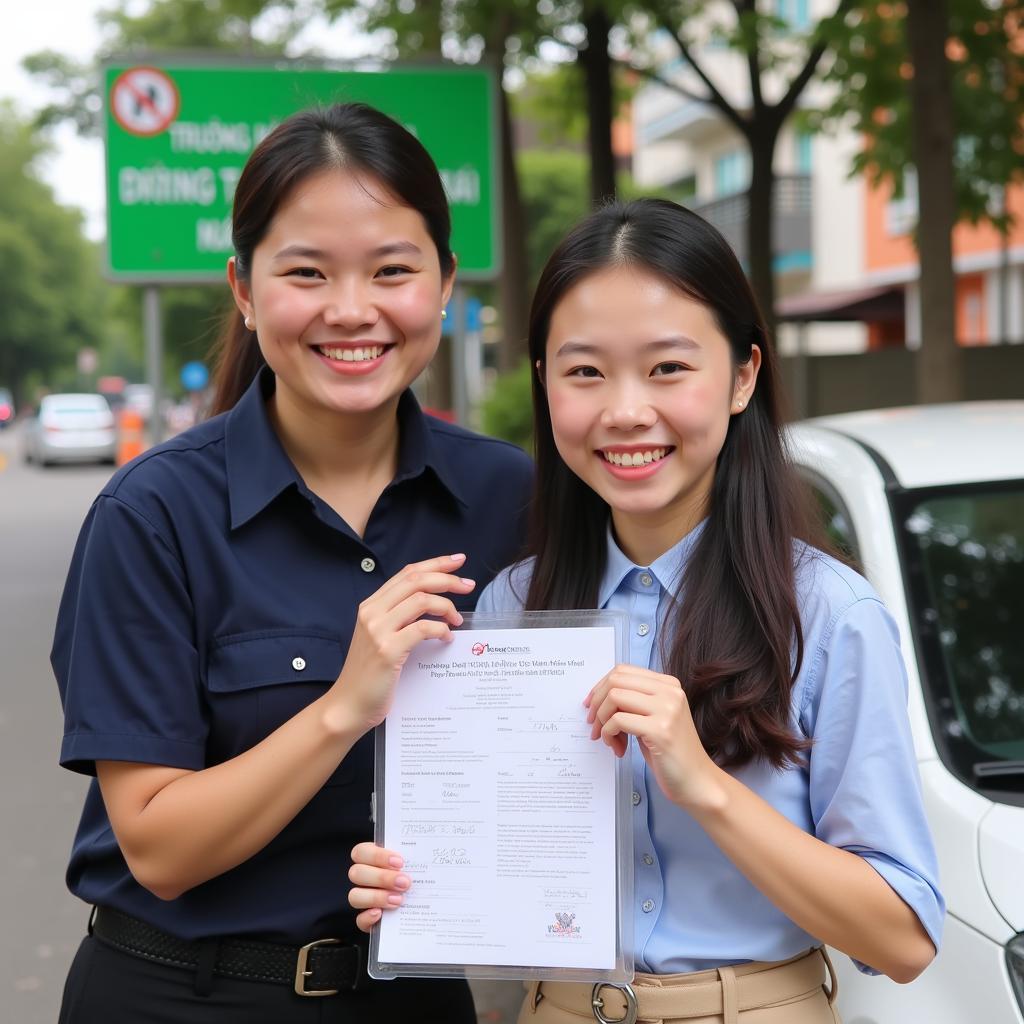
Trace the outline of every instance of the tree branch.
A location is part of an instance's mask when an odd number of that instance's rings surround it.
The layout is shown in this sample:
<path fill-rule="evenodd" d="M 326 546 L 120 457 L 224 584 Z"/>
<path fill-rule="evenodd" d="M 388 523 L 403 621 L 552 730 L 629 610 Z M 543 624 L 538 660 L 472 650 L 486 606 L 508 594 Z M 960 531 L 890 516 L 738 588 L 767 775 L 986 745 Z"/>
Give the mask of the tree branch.
<path fill-rule="evenodd" d="M 702 101 L 718 109 L 728 121 L 746 137 L 749 133 L 749 126 L 747 122 L 718 89 L 705 71 L 694 59 L 686 42 L 674 27 L 670 19 L 659 3 L 654 9 L 655 19 L 659 26 L 671 34 L 684 59 L 694 71 L 708 90 L 709 96 Z"/>
<path fill-rule="evenodd" d="M 760 40 L 756 20 L 756 8 L 752 0 L 736 0 L 735 5 L 736 11 L 742 27 L 743 14 L 750 12 L 755 17 L 753 37 L 750 41 L 751 45 L 747 49 L 747 61 L 751 92 L 752 104 L 752 120 L 756 121 L 765 108 L 761 84 L 761 72 L 759 46 Z"/>
<path fill-rule="evenodd" d="M 828 47 L 825 41 L 819 38 L 810 51 L 803 67 L 791 83 L 786 93 L 775 107 L 778 113 L 780 124 L 786 120 L 795 106 L 800 95 L 817 69 L 818 64 Z M 836 10 L 831 17 L 836 18 L 842 17 L 853 5 L 854 0 L 839 0 Z"/>
<path fill-rule="evenodd" d="M 702 95 L 688 90 L 685 86 L 666 78 L 662 77 L 659 73 L 648 68 L 639 67 L 630 63 L 625 63 L 626 67 L 645 78 L 681 95 L 689 100 L 710 105 L 713 101 L 709 95 Z"/>

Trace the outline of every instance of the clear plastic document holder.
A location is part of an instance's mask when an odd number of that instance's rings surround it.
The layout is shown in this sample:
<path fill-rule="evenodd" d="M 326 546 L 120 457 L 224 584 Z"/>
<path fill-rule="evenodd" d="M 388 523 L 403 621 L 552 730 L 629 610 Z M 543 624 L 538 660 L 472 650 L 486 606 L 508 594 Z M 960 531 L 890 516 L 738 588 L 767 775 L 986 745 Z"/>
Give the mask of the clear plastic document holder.
<path fill-rule="evenodd" d="M 452 643 L 428 640 L 414 649 L 398 682 L 394 708 L 376 732 L 374 815 L 376 843 L 401 852 L 413 884 L 401 907 L 386 912 L 370 938 L 369 975 L 380 980 L 403 976 L 523 979 L 623 983 L 633 980 L 633 846 L 630 755 L 618 759 L 601 740 L 591 740 L 582 699 L 611 668 L 627 660 L 627 614 L 613 611 L 525 612 L 502 616 L 467 614 Z"/>

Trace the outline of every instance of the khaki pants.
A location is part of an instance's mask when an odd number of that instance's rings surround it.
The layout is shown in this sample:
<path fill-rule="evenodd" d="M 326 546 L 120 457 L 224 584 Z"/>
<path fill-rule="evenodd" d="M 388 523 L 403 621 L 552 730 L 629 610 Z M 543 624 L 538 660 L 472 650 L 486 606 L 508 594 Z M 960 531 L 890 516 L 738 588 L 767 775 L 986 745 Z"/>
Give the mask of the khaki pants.
<path fill-rule="evenodd" d="M 834 970 L 825 949 L 816 949 L 779 963 L 754 962 L 687 974 L 663 975 L 637 974 L 630 987 L 634 1000 L 622 987 L 556 982 L 528 982 L 528 992 L 518 1018 L 518 1024 L 580 1024 L 602 1020 L 632 1024 L 676 1024 L 842 1024 L 834 1005 L 837 989 Z M 601 1003 L 594 1009 L 595 995 Z"/>

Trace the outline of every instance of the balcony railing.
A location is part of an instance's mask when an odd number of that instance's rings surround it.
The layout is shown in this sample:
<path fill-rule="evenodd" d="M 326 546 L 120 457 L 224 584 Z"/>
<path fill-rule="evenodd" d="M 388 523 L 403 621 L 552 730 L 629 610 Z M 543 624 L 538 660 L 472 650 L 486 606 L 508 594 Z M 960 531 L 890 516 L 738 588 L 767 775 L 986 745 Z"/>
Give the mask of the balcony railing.
<path fill-rule="evenodd" d="M 812 246 L 811 226 L 812 198 L 811 179 L 809 175 L 778 175 L 775 180 L 773 196 L 773 246 L 777 270 L 808 268 Z M 720 231 L 733 248 L 741 263 L 747 263 L 747 228 L 749 201 L 746 191 L 703 203 L 687 202 L 688 207 L 706 219 Z"/>

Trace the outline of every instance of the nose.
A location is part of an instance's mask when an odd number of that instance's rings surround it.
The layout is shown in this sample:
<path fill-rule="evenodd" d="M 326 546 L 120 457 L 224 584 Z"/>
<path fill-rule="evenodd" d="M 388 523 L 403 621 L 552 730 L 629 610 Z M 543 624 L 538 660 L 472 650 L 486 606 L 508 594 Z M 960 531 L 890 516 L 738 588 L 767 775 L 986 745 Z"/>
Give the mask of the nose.
<path fill-rule="evenodd" d="M 323 315 L 325 322 L 331 325 L 354 330 L 373 325 L 379 318 L 379 312 L 373 299 L 371 286 L 365 281 L 348 279 L 334 284 L 326 295 Z"/>
<path fill-rule="evenodd" d="M 653 427 L 657 421 L 657 413 L 642 388 L 626 384 L 615 389 L 609 397 L 609 402 L 604 409 L 601 418 L 602 427 L 622 431 Z"/>

